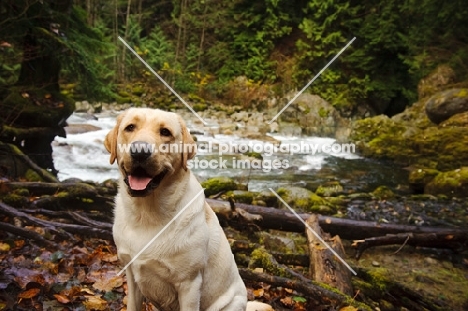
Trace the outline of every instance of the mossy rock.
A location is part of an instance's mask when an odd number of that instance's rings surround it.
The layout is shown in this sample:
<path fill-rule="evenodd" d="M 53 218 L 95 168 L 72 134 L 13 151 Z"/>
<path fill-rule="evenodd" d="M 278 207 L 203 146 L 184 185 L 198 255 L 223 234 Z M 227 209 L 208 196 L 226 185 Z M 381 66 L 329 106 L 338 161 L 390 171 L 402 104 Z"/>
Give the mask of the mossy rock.
<path fill-rule="evenodd" d="M 254 201 L 260 201 L 265 202 L 266 206 L 271 207 L 277 207 L 278 205 L 278 199 L 272 192 L 268 190 L 264 190 L 263 192 L 257 193 L 254 199 Z"/>
<path fill-rule="evenodd" d="M 440 127 L 468 127 L 468 112 L 462 112 L 464 113 L 459 113 L 454 115 L 448 119 L 444 121 L 439 124 Z"/>
<path fill-rule="evenodd" d="M 450 197 L 468 197 L 468 167 L 462 167 L 462 168 L 446 172 L 440 173 L 430 182 L 425 186 L 424 190 L 425 194 L 438 195 L 444 195 Z"/>
<path fill-rule="evenodd" d="M 409 175 L 409 184 L 412 189 L 417 193 L 422 193 L 424 190 L 424 186 L 428 183 L 436 176 L 440 173 L 439 171 L 435 169 L 425 168 L 419 168 L 411 171 Z"/>
<path fill-rule="evenodd" d="M 141 97 L 145 92 L 145 90 L 143 86 L 141 85 L 134 85 L 132 89 L 132 94 L 136 96 Z"/>
<path fill-rule="evenodd" d="M 278 188 L 277 192 L 290 207 L 304 211 L 309 212 L 317 212 L 323 214 L 334 214 L 334 207 L 328 201 L 307 189 L 298 187 L 288 186 L 287 187 Z"/>
<path fill-rule="evenodd" d="M 437 124 L 442 122 L 459 113 L 468 112 L 468 88 L 457 88 L 455 89 L 451 89 L 440 92 L 431 97 L 427 102 L 425 108 L 426 113 L 429 119 L 433 122 Z"/>
<path fill-rule="evenodd" d="M 254 193 L 248 191 L 242 190 L 235 190 L 231 191 L 226 192 L 226 196 L 231 197 L 235 200 L 235 202 L 241 203 L 250 204 L 253 202 L 254 197 Z"/>
<path fill-rule="evenodd" d="M 50 92 L 44 89 L 29 88 L 21 87 L 11 87 L 9 93 L 6 97 L 0 104 L 0 110 L 4 116 L 12 116 L 13 120 L 7 120 L 12 126 L 39 127 L 57 127 L 65 124 L 65 120 L 72 114 L 75 108 L 75 102 L 70 98 L 57 92 Z"/>
<path fill-rule="evenodd" d="M 129 97 L 118 96 L 116 99 L 116 103 L 120 105 L 130 103 L 132 103 L 132 101 L 131 97 L 127 96 Z"/>
<path fill-rule="evenodd" d="M 340 183 L 336 181 L 332 181 L 319 186 L 316 190 L 315 193 L 320 196 L 323 197 L 328 197 L 335 196 L 339 194 L 343 193 L 344 188 L 343 187 Z"/>
<path fill-rule="evenodd" d="M 355 142 L 358 150 L 363 156 L 381 159 L 388 159 L 402 165 L 411 165 L 417 167 L 424 167 L 441 171 L 451 170 L 468 165 L 468 131 L 468 127 L 454 126 L 436 126 L 428 121 L 427 117 L 421 118 L 416 112 L 424 114 L 421 110 L 421 102 L 414 105 L 419 108 L 408 109 L 410 112 L 400 114 L 390 119 L 384 115 L 357 121 L 353 125 L 353 129 L 350 136 L 351 140 Z"/>
<path fill-rule="evenodd" d="M 237 190 L 237 186 L 236 182 L 232 179 L 228 177 L 215 177 L 210 179 L 209 179 L 201 183 L 202 187 L 205 188 L 205 196 L 209 196 L 223 192 L 226 192 L 232 190 Z"/>
<path fill-rule="evenodd" d="M 206 110 L 208 108 L 207 104 L 201 103 L 197 103 L 193 105 L 193 108 L 196 112 L 200 112 Z"/>
<path fill-rule="evenodd" d="M 395 195 L 391 189 L 386 186 L 379 186 L 379 187 L 375 189 L 372 193 L 373 196 L 378 198 L 381 199 L 390 199 L 395 197 Z"/>

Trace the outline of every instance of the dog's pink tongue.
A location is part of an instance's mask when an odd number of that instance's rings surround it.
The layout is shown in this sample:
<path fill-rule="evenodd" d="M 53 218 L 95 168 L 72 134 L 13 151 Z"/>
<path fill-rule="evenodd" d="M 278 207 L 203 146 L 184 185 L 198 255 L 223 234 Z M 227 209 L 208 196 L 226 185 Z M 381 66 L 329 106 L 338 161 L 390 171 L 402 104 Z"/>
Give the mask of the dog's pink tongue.
<path fill-rule="evenodd" d="M 129 175 L 128 178 L 129 184 L 131 189 L 134 190 L 145 190 L 148 184 L 150 183 L 151 179 L 150 177 L 145 177 L 135 176 Z"/>

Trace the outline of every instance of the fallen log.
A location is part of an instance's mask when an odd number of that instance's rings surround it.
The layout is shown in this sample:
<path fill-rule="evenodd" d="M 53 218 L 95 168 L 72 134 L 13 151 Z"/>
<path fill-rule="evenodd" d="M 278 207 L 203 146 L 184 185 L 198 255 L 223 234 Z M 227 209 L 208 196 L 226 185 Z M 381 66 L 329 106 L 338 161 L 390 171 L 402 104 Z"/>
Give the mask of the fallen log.
<path fill-rule="evenodd" d="M 336 288 L 348 295 L 353 295 L 353 288 L 351 282 L 351 274 L 347 267 L 337 259 L 335 255 L 328 247 L 332 248 L 338 256 L 345 259 L 345 252 L 339 236 L 331 237 L 330 234 L 323 232 L 318 223 L 318 219 L 317 215 L 312 215 L 307 219 L 307 223 L 310 228 L 307 228 L 306 233 L 308 242 L 310 263 L 309 273 L 313 280 L 327 284 Z M 324 245 L 318 237 L 320 237 L 328 245 Z M 314 231 L 313 233 L 310 229 Z"/>
<path fill-rule="evenodd" d="M 56 243 L 55 243 L 44 238 L 44 237 L 37 233 L 33 231 L 23 228 L 15 226 L 11 224 L 0 221 L 0 230 L 12 233 L 12 234 L 36 241 L 39 245 L 50 247 L 52 247 L 56 245 Z"/>
<path fill-rule="evenodd" d="M 368 238 L 361 240 L 354 240 L 352 245 L 356 250 L 355 258 L 359 260 L 365 250 L 372 247 L 399 244 L 403 246 L 407 245 L 423 247 L 439 248 L 462 249 L 468 246 L 468 240 L 465 232 L 454 232 L 450 234 L 442 233 L 414 233 L 410 232 L 408 233 L 390 234 L 385 236 Z"/>
<path fill-rule="evenodd" d="M 343 307 L 351 305 L 362 310 L 372 310 L 372 308 L 362 303 L 353 300 L 352 297 L 345 295 L 337 291 L 333 291 L 325 288 L 314 282 L 306 282 L 298 280 L 293 280 L 288 278 L 253 272 L 252 270 L 240 268 L 239 271 L 241 276 L 244 281 L 263 282 L 278 287 L 282 287 L 292 289 L 307 296 L 309 299 L 313 299 L 316 303 L 322 307 L 331 305 L 336 309 L 341 309 L 338 307 Z"/>
<path fill-rule="evenodd" d="M 32 225 L 40 226 L 51 230 L 63 238 L 68 238 L 68 235 L 65 233 L 72 234 L 79 234 L 94 237 L 106 239 L 113 241 L 112 233 L 110 229 L 102 229 L 89 226 L 78 225 L 62 223 L 45 220 L 40 219 L 27 214 L 23 212 L 19 211 L 12 207 L 0 201 L 0 213 L 2 213 L 12 217 L 18 217 Z M 65 231 L 66 233 L 62 232 Z"/>
<path fill-rule="evenodd" d="M 466 241 L 468 241 L 468 229 L 445 227 L 429 227 L 382 223 L 367 221 L 360 221 L 320 215 L 318 219 L 320 227 L 325 231 L 333 235 L 339 235 L 341 239 L 354 240 L 367 239 L 365 238 L 384 236 L 388 234 L 411 233 L 434 233 L 443 236 L 449 236 L 455 234 L 462 236 L 466 235 Z M 293 232 L 305 232 L 305 225 L 291 213 L 287 211 L 271 207 L 266 207 L 235 203 L 236 208 L 240 208 L 252 214 L 256 214 L 262 217 L 260 220 L 255 221 L 255 225 L 265 229 L 272 229 Z M 231 210 L 229 202 L 210 199 L 206 200 L 217 214 L 226 214 Z M 305 221 L 309 218 L 311 214 L 303 213 L 297 214 Z M 436 243 L 436 247 L 442 247 L 442 246 Z"/>

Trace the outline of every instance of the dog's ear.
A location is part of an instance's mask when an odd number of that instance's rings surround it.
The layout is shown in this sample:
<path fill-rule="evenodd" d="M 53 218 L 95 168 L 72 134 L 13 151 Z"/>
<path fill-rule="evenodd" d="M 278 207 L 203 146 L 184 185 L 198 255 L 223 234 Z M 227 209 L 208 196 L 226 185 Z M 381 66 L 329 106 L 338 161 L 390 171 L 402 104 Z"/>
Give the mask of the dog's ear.
<path fill-rule="evenodd" d="M 183 169 L 187 171 L 187 164 L 188 160 L 193 158 L 195 156 L 196 152 L 196 145 L 183 119 L 179 116 L 178 115 L 180 126 L 181 126 L 182 140 L 182 151 L 181 149 L 182 165 Z"/>
<path fill-rule="evenodd" d="M 120 125 L 121 122 L 125 113 L 121 113 L 117 118 L 117 122 L 114 128 L 107 134 L 105 139 L 104 141 L 104 145 L 106 149 L 110 154 L 110 164 L 114 163 L 117 157 L 117 138 Z"/>

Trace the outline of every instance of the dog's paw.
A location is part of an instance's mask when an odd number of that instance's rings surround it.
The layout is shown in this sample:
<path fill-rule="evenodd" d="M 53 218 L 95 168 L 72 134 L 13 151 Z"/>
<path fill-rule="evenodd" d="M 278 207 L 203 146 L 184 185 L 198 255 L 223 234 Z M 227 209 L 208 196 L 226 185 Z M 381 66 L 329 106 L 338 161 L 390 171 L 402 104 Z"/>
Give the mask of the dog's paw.
<path fill-rule="evenodd" d="M 274 309 L 269 305 L 261 302 L 255 301 L 249 301 L 247 304 L 247 306 L 246 311 L 274 311 Z"/>

